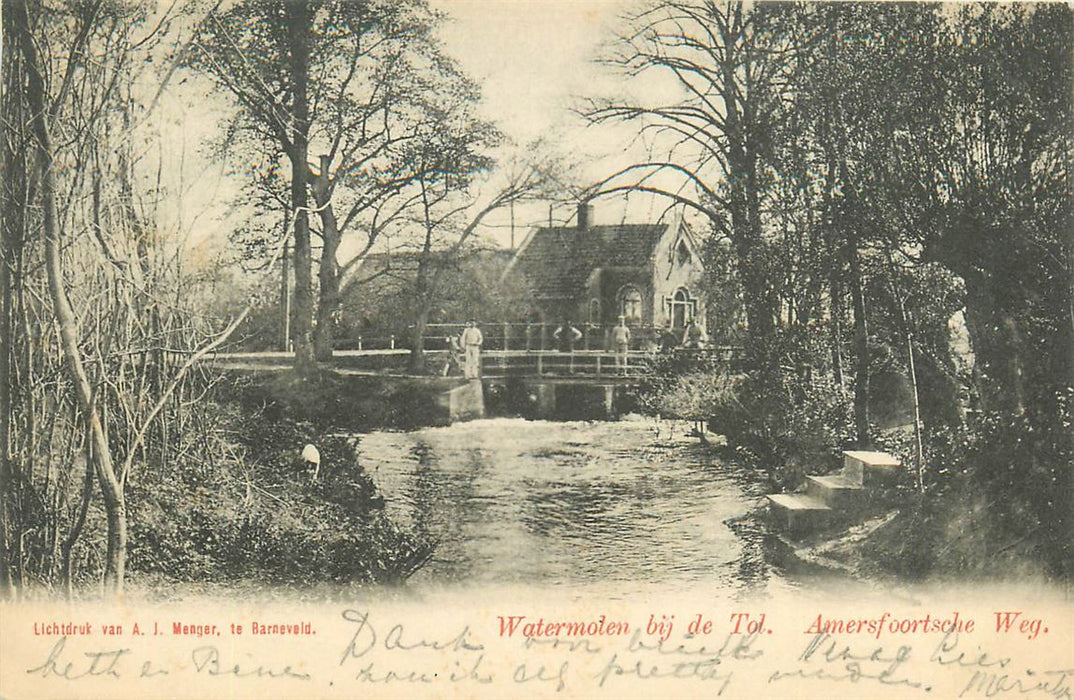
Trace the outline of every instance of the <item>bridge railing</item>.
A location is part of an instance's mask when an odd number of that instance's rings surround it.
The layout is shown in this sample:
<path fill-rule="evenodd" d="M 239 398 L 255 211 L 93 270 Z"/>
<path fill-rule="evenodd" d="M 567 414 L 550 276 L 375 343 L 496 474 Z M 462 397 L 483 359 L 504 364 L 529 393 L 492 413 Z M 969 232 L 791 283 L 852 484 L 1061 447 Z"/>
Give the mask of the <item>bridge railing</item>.
<path fill-rule="evenodd" d="M 482 352 L 482 375 L 488 377 L 522 376 L 639 377 L 651 374 L 654 361 L 667 355 L 649 351 L 629 351 L 625 358 L 617 357 L 616 353 L 599 350 L 582 350 L 569 353 L 547 350 L 492 350 Z M 675 349 L 674 353 L 719 358 L 729 369 L 739 356 L 741 349 L 735 346 L 714 346 L 701 349 Z"/>
<path fill-rule="evenodd" d="M 524 376 L 635 377 L 648 373 L 647 353 L 635 351 L 627 353 L 626 357 L 617 358 L 616 354 L 599 350 L 579 351 L 568 353 L 549 350 L 494 350 L 482 352 L 482 376 L 489 377 Z"/>
<path fill-rule="evenodd" d="M 484 322 L 479 324 L 484 340 L 483 348 L 487 350 L 500 350 L 555 351 L 561 349 L 559 340 L 554 336 L 559 323 Z M 337 339 L 336 348 L 340 350 L 393 349 L 409 349 L 413 341 L 413 326 L 393 331 L 382 329 L 369 329 L 359 333 L 349 333 Z M 600 324 L 581 323 L 574 325 L 583 336 L 574 343 L 575 351 L 612 351 L 611 330 L 615 324 Z M 441 350 L 450 348 L 452 338 L 458 338 L 466 324 L 460 322 L 427 324 L 423 336 L 426 350 Z M 658 336 L 663 329 L 649 325 L 631 325 L 630 350 L 652 351 L 658 344 Z"/>
<path fill-rule="evenodd" d="M 540 323 L 481 323 L 479 327 L 484 338 L 484 347 L 489 350 L 500 350 L 555 351 L 560 349 L 559 343 L 554 334 L 560 324 Z M 595 324 L 576 324 L 583 337 L 574 342 L 575 351 L 611 351 L 608 335 L 611 327 Z M 427 347 L 447 346 L 451 337 L 458 337 L 466 325 L 462 323 L 429 324 L 426 330 L 425 341 Z M 644 349 L 655 334 L 651 327 L 631 327 L 631 349 Z"/>

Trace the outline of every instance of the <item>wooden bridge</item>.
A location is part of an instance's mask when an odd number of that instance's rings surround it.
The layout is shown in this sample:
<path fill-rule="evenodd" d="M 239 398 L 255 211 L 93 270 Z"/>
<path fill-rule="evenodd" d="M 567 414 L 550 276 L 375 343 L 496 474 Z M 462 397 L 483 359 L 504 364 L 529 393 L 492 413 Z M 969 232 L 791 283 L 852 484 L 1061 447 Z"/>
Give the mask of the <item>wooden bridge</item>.
<path fill-rule="evenodd" d="M 651 354 L 634 351 L 618 358 L 614 353 L 598 350 L 581 350 L 569 353 L 549 350 L 492 350 L 482 354 L 482 376 L 492 378 L 512 376 L 557 377 L 565 380 L 608 379 L 626 381 L 649 374 Z"/>
<path fill-rule="evenodd" d="M 631 350 L 620 367 L 615 353 L 602 350 L 580 350 L 568 353 L 551 350 L 493 350 L 481 352 L 481 377 L 492 379 L 511 377 L 540 377 L 568 382 L 584 382 L 594 380 L 634 383 L 651 374 L 652 362 L 660 356 L 651 351 Z M 410 350 L 403 348 L 382 348 L 384 349 L 336 350 L 327 366 L 347 374 L 363 373 L 391 376 L 415 376 L 406 371 Z M 206 359 L 228 369 L 243 369 L 286 370 L 292 366 L 293 355 L 284 351 L 218 353 Z M 426 375 L 457 376 L 462 375 L 462 369 L 449 350 L 427 350 L 425 356 Z M 701 358 L 715 357 L 728 367 L 740 357 L 740 348 L 732 346 L 716 346 L 702 349 L 675 349 L 673 353 Z"/>
<path fill-rule="evenodd" d="M 340 374 L 414 380 L 427 384 L 445 411 L 446 418 L 451 422 L 493 414 L 524 415 L 537 418 L 596 418 L 613 416 L 621 411 L 622 390 L 637 385 L 652 374 L 654 364 L 662 355 L 649 351 L 633 350 L 617 358 L 616 353 L 600 350 L 581 350 L 570 352 L 547 350 L 489 350 L 481 353 L 480 378 L 464 380 L 458 355 L 444 349 L 425 352 L 425 374 L 413 374 L 407 370 L 410 351 L 404 348 L 338 350 L 325 366 Z M 286 371 L 292 366 L 293 355 L 281 352 L 254 352 L 250 353 L 219 353 L 207 359 L 222 369 L 244 371 Z M 730 369 L 739 356 L 739 347 L 723 346 L 701 349 L 674 349 L 671 353 L 703 360 L 710 359 Z"/>

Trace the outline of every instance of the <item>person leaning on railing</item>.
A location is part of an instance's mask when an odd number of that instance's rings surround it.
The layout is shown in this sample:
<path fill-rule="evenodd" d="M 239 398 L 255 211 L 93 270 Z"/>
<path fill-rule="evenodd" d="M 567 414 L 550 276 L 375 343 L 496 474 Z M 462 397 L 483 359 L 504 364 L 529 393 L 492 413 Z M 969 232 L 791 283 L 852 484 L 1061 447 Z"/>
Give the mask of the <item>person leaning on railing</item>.
<path fill-rule="evenodd" d="M 581 331 L 572 325 L 568 318 L 564 318 L 563 322 L 553 333 L 553 337 L 557 342 L 559 351 L 563 353 L 567 353 L 569 357 L 569 372 L 574 373 L 574 351 L 576 342 L 582 339 L 583 335 Z"/>
<path fill-rule="evenodd" d="M 446 360 L 442 372 L 442 376 L 448 376 L 451 370 L 453 364 L 457 367 L 462 368 L 465 372 L 465 355 L 460 343 L 460 338 L 453 336 L 447 336 L 444 339 L 448 351 Z"/>

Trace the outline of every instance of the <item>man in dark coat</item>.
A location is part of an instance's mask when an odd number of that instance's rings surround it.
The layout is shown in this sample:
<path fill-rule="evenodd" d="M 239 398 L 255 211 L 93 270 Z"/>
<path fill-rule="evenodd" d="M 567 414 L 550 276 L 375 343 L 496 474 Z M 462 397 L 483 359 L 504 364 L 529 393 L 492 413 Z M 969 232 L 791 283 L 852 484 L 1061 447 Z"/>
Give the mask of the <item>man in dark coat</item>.
<path fill-rule="evenodd" d="M 569 354 L 569 372 L 574 373 L 574 351 L 576 342 L 584 336 L 581 331 L 572 325 L 569 319 L 565 317 L 562 323 L 553 333 L 553 337 L 557 343 L 558 351 Z"/>

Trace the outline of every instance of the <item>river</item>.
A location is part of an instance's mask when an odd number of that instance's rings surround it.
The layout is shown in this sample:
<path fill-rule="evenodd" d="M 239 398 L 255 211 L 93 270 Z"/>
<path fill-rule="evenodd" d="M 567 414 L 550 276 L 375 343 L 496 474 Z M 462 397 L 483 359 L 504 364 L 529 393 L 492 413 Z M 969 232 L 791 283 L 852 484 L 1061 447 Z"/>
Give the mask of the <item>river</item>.
<path fill-rule="evenodd" d="M 468 584 L 512 584 L 562 586 L 593 583 L 701 585 L 730 589 L 771 589 L 794 585 L 765 562 L 761 530 L 749 515 L 763 507 L 765 488 L 739 468 L 723 464 L 710 449 L 685 435 L 686 424 L 631 418 L 613 422 L 553 422 L 498 418 L 406 432 L 379 431 L 361 436 L 360 460 L 383 493 L 389 515 L 404 527 L 427 532 L 440 542 L 433 559 L 410 582 L 415 585 Z"/>

